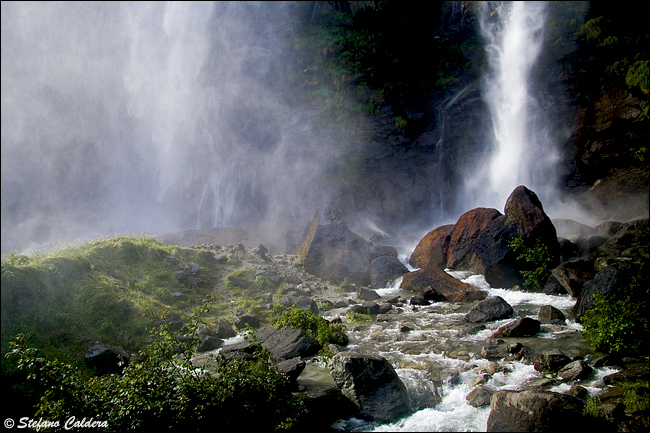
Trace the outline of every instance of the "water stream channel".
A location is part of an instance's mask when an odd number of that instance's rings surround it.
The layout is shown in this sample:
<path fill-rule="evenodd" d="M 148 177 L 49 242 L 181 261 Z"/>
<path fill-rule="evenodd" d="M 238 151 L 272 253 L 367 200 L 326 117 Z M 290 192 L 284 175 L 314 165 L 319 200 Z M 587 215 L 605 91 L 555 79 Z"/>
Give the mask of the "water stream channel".
<path fill-rule="evenodd" d="M 518 316 L 536 317 L 541 305 L 551 305 L 560 310 L 568 317 L 575 300 L 568 296 L 558 296 L 520 291 L 490 288 L 482 276 L 458 272 L 450 272 L 454 277 L 487 291 L 489 296 L 502 296 L 515 310 L 513 318 L 477 324 L 466 322 L 464 317 L 471 307 L 471 303 L 439 302 L 424 306 L 406 306 L 394 309 L 388 314 L 378 316 L 377 320 L 347 327 L 350 343 L 346 350 L 383 356 L 391 363 L 407 388 L 414 414 L 392 424 L 378 425 L 355 419 L 339 420 L 334 427 L 346 431 L 485 431 L 490 410 L 489 405 L 477 408 L 467 403 L 466 397 L 478 383 L 496 391 L 502 389 L 517 390 L 535 387 L 534 383 L 545 377 L 533 368 L 532 362 L 499 359 L 490 361 L 481 356 L 481 350 L 492 333 Z M 518 342 L 538 354 L 551 349 L 559 349 L 567 356 L 587 356 L 592 350 L 580 333 L 581 325 L 567 319 L 563 325 L 543 325 L 535 337 L 503 338 L 506 345 Z M 580 382 L 593 397 L 603 391 L 602 377 L 617 371 L 606 367 L 594 370 L 593 376 Z M 399 290 L 399 279 L 394 286 L 377 290 L 384 300 L 400 296 L 408 300 L 414 293 Z M 549 390 L 559 392 L 567 392 L 574 383 L 554 381 Z M 345 309 L 328 311 L 326 317 L 345 316 Z"/>

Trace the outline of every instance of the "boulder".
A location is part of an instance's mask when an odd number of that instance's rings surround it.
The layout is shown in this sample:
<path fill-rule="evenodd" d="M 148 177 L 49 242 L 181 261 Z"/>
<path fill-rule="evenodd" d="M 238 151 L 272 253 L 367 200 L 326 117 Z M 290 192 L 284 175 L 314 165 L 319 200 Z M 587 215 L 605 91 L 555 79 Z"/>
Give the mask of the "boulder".
<path fill-rule="evenodd" d="M 196 351 L 199 353 L 206 352 L 218 349 L 223 344 L 223 340 L 217 337 L 213 336 L 207 336 L 200 338 Z"/>
<path fill-rule="evenodd" d="M 552 266 L 559 264 L 560 248 L 555 229 L 550 219 L 545 213 L 542 205 L 535 193 L 524 186 L 518 186 L 508 198 L 503 213 L 491 208 L 477 208 L 469 211 L 462 215 L 453 227 L 449 236 L 446 267 L 458 270 L 465 270 L 484 275 L 487 282 L 493 287 L 510 287 L 523 284 L 523 278 L 520 272 L 525 264 L 518 260 L 518 256 L 510 246 L 511 241 L 522 235 L 526 245 L 531 246 L 538 240 L 546 247 L 551 257 Z M 436 239 L 444 239 L 444 232 L 441 228 L 437 238 L 431 233 L 431 239 L 422 242 L 423 250 Z M 423 261 L 423 254 L 418 253 L 415 260 Z"/>
<path fill-rule="evenodd" d="M 458 302 L 465 302 L 485 299 L 487 295 L 486 292 L 454 278 L 442 269 L 433 267 L 422 269 L 404 274 L 400 288 L 413 291 L 421 295 L 425 299 L 437 302 L 441 301 Z"/>
<path fill-rule="evenodd" d="M 375 290 L 371 290 L 363 288 L 358 288 L 357 287 L 356 292 L 358 298 L 364 301 L 372 301 L 378 299 L 382 298 L 381 297 Z"/>
<path fill-rule="evenodd" d="M 487 240 L 484 234 L 485 230 L 492 225 L 493 221 L 504 216 L 498 210 L 490 208 L 477 208 L 467 212 L 460 217 L 451 231 L 446 266 L 453 269 L 462 270 L 467 270 L 481 274 L 485 274 L 485 265 L 484 261 L 488 246 L 479 241 Z"/>
<path fill-rule="evenodd" d="M 260 322 L 258 317 L 250 315 L 243 315 L 236 318 L 234 325 L 238 330 L 242 330 L 248 326 L 254 329 L 258 328 L 260 326 Z"/>
<path fill-rule="evenodd" d="M 330 374 L 344 395 L 350 399 L 357 407 L 361 416 L 370 420 L 380 423 L 388 423 L 410 414 L 412 411 L 406 389 L 404 385 L 397 375 L 394 369 L 386 359 L 377 355 L 369 355 L 350 352 L 339 352 L 329 361 Z"/>
<path fill-rule="evenodd" d="M 96 373 L 101 375 L 106 374 L 120 374 L 130 358 L 126 352 L 119 348 L 104 346 L 94 346 L 87 350 L 84 356 L 84 362 L 87 367 L 95 369 Z"/>
<path fill-rule="evenodd" d="M 552 432 L 578 429 L 584 425 L 583 411 L 584 403 L 576 397 L 548 391 L 534 390 L 517 391 L 499 390 L 492 397 L 490 407 L 490 413 L 487 424 L 487 432 L 494 432 L 498 431 L 525 432 L 534 431 L 541 432 Z"/>
<path fill-rule="evenodd" d="M 351 416 L 358 416 L 358 412 L 357 408 L 341 391 L 327 368 L 323 368 L 314 363 L 307 363 L 296 380 L 298 391 L 293 393 L 302 399 L 308 419 L 304 419 L 302 425 L 308 426 L 328 426 L 339 419 L 347 418 Z M 314 430 L 319 430 L 319 427 L 315 427 Z"/>
<path fill-rule="evenodd" d="M 231 324 L 223 320 L 218 320 L 215 332 L 215 336 L 220 338 L 225 339 L 233 337 L 237 335 Z"/>
<path fill-rule="evenodd" d="M 508 318 L 511 317 L 514 311 L 510 305 L 500 296 L 496 296 L 490 297 L 481 301 L 476 301 L 468 313 L 466 314 L 465 319 L 467 321 L 476 323 L 477 322 L 490 321 Z"/>
<path fill-rule="evenodd" d="M 371 286 L 374 288 L 381 288 L 385 287 L 399 278 L 410 270 L 396 257 L 390 256 L 380 256 L 372 261 L 370 265 L 370 276 Z"/>
<path fill-rule="evenodd" d="M 298 357 L 305 357 L 317 354 L 321 348 L 320 344 L 312 337 L 302 330 L 294 328 L 285 328 L 277 329 L 269 326 L 265 326 L 258 331 L 257 335 L 262 346 L 270 351 L 273 359 L 279 362 Z"/>
<path fill-rule="evenodd" d="M 380 257 L 386 256 L 398 258 L 398 252 L 396 248 L 392 246 L 386 245 L 379 245 L 369 244 L 369 258 L 370 262 Z"/>
<path fill-rule="evenodd" d="M 452 230 L 454 227 L 453 223 L 436 228 L 425 235 L 420 241 L 409 258 L 409 264 L 416 268 L 421 268 L 434 267 L 445 268 L 447 261 L 447 252 L 449 245 Z"/>
<path fill-rule="evenodd" d="M 566 319 L 563 313 L 558 309 L 550 305 L 544 305 L 539 308 L 538 314 L 538 320 L 543 324 L 560 324 L 565 323 Z"/>
<path fill-rule="evenodd" d="M 586 379 L 592 374 L 593 370 L 584 360 L 576 360 L 565 365 L 558 371 L 557 375 L 564 380 L 570 381 L 577 380 Z"/>
<path fill-rule="evenodd" d="M 279 372 L 287 376 L 290 382 L 295 385 L 298 378 L 304 369 L 306 365 L 305 361 L 298 357 L 297 357 L 282 361 L 276 364 L 276 368 L 277 368 Z"/>
<path fill-rule="evenodd" d="M 647 247 L 649 240 L 649 222 L 648 218 L 643 218 L 630 221 L 621 225 L 613 236 L 597 248 L 600 253 L 609 257 L 630 256 L 633 249 L 638 246 Z"/>
<path fill-rule="evenodd" d="M 577 320 L 588 310 L 592 308 L 594 294 L 598 292 L 602 293 L 605 299 L 612 299 L 618 296 L 618 292 L 625 292 L 628 287 L 633 284 L 633 276 L 639 274 L 632 269 L 632 264 L 624 262 L 619 262 L 605 267 L 596 274 L 593 279 L 586 283 L 577 297 L 576 303 L 571 312 L 572 319 Z M 637 300 L 631 299 L 626 300 L 633 303 Z M 638 293 L 642 298 L 646 294 Z"/>
<path fill-rule="evenodd" d="M 540 321 L 529 317 L 521 317 L 500 327 L 489 338 L 514 337 L 532 336 L 538 333 L 540 328 Z"/>
<path fill-rule="evenodd" d="M 325 280 L 338 282 L 348 279 L 352 282 L 359 285 L 370 285 L 370 280 L 369 270 L 370 262 L 369 244 L 366 240 L 350 231 L 344 221 L 339 211 L 331 207 L 325 207 L 316 211 L 307 228 L 297 251 L 306 271 Z"/>
<path fill-rule="evenodd" d="M 577 259 L 573 259 L 563 263 L 551 270 L 551 278 L 554 278 L 566 291 L 570 296 L 577 299 L 585 283 L 593 278 L 593 261 L 585 258 L 579 258 Z"/>
<path fill-rule="evenodd" d="M 495 392 L 486 386 L 482 385 L 478 385 L 466 396 L 466 400 L 468 404 L 474 407 L 479 407 L 486 406 L 490 405 L 492 395 Z"/>

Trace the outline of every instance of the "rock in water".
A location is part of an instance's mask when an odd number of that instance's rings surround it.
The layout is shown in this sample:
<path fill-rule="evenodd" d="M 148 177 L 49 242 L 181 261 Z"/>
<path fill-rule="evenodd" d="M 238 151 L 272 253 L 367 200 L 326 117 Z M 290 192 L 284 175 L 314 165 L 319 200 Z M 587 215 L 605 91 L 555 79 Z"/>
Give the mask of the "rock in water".
<path fill-rule="evenodd" d="M 487 293 L 467 283 L 459 281 L 441 269 L 432 267 L 418 270 L 404 274 L 400 288 L 413 291 L 421 295 L 426 299 L 436 302 L 444 300 L 450 302 L 462 302 L 485 299 Z"/>
<path fill-rule="evenodd" d="M 491 398 L 491 410 L 487 424 L 487 432 L 497 431 L 528 432 L 532 431 L 545 432 L 570 431 L 580 427 L 585 422 L 582 413 L 584 404 L 578 398 L 553 392 L 532 390 L 519 391 L 499 390 Z"/>
<path fill-rule="evenodd" d="M 347 278 L 353 283 L 364 286 L 370 285 L 370 255 L 368 242 L 360 236 L 351 232 L 343 220 L 339 211 L 331 207 L 327 207 L 316 211 L 307 228 L 297 251 L 306 271 L 325 280 L 340 282 Z"/>
<path fill-rule="evenodd" d="M 405 386 L 399 378 L 393 368 L 387 360 L 381 356 L 361 354 L 350 352 L 340 352 L 331 359 L 329 364 L 331 375 L 345 396 L 349 398 L 358 408 L 361 415 L 373 421 L 384 423 L 392 422 L 411 413 L 412 411 Z"/>

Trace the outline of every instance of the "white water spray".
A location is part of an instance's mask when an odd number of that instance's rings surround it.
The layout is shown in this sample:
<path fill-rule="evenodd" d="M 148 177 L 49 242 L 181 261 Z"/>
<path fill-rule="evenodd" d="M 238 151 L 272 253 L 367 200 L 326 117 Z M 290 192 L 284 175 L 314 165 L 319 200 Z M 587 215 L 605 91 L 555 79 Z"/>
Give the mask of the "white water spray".
<path fill-rule="evenodd" d="M 533 81 L 534 69 L 542 47 L 546 2 L 513 2 L 504 4 L 484 4 L 480 30 L 485 38 L 490 70 L 485 80 L 484 96 L 492 120 L 494 136 L 487 139 L 490 150 L 487 163 L 468 183 L 473 196 L 481 197 L 482 205 L 499 207 L 516 186 L 523 184 L 534 190 L 544 198 L 552 189 L 552 174 L 557 157 L 544 122 L 544 111 L 537 100 Z"/>

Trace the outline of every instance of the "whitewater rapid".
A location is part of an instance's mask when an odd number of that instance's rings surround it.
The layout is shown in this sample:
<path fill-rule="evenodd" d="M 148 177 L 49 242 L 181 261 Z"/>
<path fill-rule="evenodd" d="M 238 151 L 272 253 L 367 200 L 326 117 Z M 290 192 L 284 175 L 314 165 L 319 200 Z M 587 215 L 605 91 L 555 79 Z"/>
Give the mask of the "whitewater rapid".
<path fill-rule="evenodd" d="M 390 362 L 407 389 L 415 413 L 395 423 L 378 425 L 357 419 L 339 420 L 333 427 L 345 431 L 486 431 L 490 406 L 475 408 L 467 403 L 466 397 L 478 383 L 494 390 L 524 390 L 527 383 L 544 377 L 531 364 L 518 361 L 491 361 L 481 357 L 480 352 L 486 340 L 497 328 L 519 316 L 537 317 L 537 312 L 542 305 L 552 305 L 568 316 L 576 301 L 568 295 L 555 295 L 491 288 L 482 276 L 447 270 L 452 276 L 487 292 L 488 296 L 502 296 L 516 311 L 512 318 L 481 324 L 471 324 L 463 320 L 472 303 L 457 303 L 439 302 L 424 306 L 403 306 L 399 312 L 382 317 L 371 323 L 348 326 L 350 343 L 346 350 L 383 355 Z M 580 333 L 581 325 L 568 320 L 563 325 L 544 325 L 535 337 L 505 338 L 507 344 L 518 342 L 534 348 L 536 352 L 558 348 L 565 353 L 578 350 L 586 354 L 590 348 Z M 599 368 L 591 378 L 580 383 L 593 397 L 603 390 L 602 377 L 617 371 L 610 368 Z M 383 300 L 401 296 L 409 299 L 415 293 L 400 291 L 399 286 L 401 279 L 389 287 L 377 290 Z M 549 389 L 558 392 L 567 392 L 573 383 L 564 383 Z M 326 317 L 346 314 L 344 310 L 331 310 Z"/>

